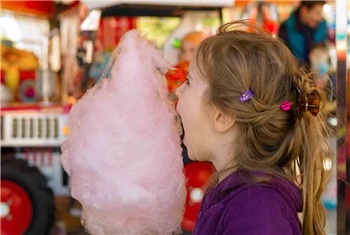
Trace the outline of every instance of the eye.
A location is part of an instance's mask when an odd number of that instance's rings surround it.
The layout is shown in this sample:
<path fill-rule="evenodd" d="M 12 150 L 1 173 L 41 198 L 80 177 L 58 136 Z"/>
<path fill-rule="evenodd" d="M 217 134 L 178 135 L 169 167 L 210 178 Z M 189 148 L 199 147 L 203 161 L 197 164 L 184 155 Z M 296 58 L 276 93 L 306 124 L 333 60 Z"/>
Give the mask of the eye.
<path fill-rule="evenodd" d="M 189 85 L 190 85 L 190 78 L 188 73 L 187 72 L 186 80 L 186 84 Z"/>
<path fill-rule="evenodd" d="M 186 83 L 188 85 L 190 85 L 190 82 L 188 77 L 187 76 Z"/>

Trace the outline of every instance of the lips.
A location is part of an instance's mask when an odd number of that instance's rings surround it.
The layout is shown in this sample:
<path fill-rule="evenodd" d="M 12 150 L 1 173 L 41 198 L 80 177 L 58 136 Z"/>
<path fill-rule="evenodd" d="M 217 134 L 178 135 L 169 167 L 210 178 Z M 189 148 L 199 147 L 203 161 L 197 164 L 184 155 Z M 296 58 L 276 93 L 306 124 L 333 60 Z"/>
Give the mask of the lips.
<path fill-rule="evenodd" d="M 178 114 L 176 118 L 176 124 L 180 126 L 181 127 L 180 130 L 181 128 L 180 133 L 182 142 L 185 144 L 185 134 L 183 125 L 181 117 L 179 113 Z"/>
<path fill-rule="evenodd" d="M 183 128 L 181 118 L 179 114 L 175 116 L 175 125 L 178 129 L 178 131 L 180 135 L 181 136 L 182 136 L 184 132 L 183 133 Z"/>
<path fill-rule="evenodd" d="M 186 139 L 185 134 L 182 141 L 185 146 L 187 146 L 186 143 Z"/>

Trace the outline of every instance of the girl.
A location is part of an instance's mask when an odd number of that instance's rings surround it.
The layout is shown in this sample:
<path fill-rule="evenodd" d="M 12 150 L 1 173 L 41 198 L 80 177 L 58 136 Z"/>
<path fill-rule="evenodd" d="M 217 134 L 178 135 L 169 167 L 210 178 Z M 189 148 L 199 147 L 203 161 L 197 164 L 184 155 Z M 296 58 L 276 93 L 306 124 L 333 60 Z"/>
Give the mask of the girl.
<path fill-rule="evenodd" d="M 185 134 L 184 143 L 188 149 L 189 156 L 192 160 L 212 162 L 218 172 L 203 199 L 193 234 L 203 235 L 226 234 L 252 235 L 325 234 L 325 213 L 321 200 L 326 174 L 323 167 L 323 162 L 326 157 L 330 157 L 332 152 L 328 142 L 329 132 L 322 109 L 325 99 L 324 93 L 316 87 L 305 72 L 298 67 L 297 62 L 287 47 L 277 39 L 262 31 L 248 32 L 241 27 L 251 27 L 242 21 L 221 25 L 217 34 L 204 40 L 199 46 L 194 57 L 191 61 L 187 81 L 176 90 L 176 94 L 179 99 L 177 110 L 182 120 Z M 298 212 L 302 212 L 302 224 L 298 218 Z"/>

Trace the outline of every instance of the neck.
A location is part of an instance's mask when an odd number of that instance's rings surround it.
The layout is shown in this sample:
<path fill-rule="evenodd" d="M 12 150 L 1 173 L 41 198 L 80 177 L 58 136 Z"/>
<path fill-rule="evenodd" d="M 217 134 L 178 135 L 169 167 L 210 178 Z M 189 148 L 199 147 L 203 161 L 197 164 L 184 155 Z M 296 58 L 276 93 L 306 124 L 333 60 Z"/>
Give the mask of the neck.
<path fill-rule="evenodd" d="M 234 171 L 235 162 L 234 159 L 234 152 L 232 147 L 233 145 L 231 141 L 220 145 L 215 152 L 215 156 L 212 160 L 213 165 L 214 165 L 216 170 L 222 172 L 222 174 L 220 174 L 220 181 L 226 177 L 228 175 Z"/>
<path fill-rule="evenodd" d="M 222 174 L 220 174 L 220 181 L 226 177 L 226 176 L 234 171 L 235 161 L 235 140 L 237 137 L 238 132 L 237 127 L 238 129 L 237 125 L 234 125 L 231 129 L 226 132 L 222 133 L 216 133 L 213 149 L 212 156 L 211 161 L 215 167 L 216 170 L 222 172 Z"/>

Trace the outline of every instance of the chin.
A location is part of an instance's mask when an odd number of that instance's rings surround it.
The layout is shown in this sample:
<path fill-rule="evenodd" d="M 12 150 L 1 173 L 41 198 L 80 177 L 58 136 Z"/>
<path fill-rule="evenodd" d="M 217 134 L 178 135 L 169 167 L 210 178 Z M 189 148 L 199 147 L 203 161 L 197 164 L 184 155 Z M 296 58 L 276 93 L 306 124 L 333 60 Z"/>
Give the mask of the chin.
<path fill-rule="evenodd" d="M 317 28 L 319 23 L 314 23 L 316 24 L 310 24 L 309 27 L 313 29 L 316 29 Z"/>
<path fill-rule="evenodd" d="M 183 144 L 186 146 L 187 150 L 187 155 L 188 159 L 192 160 L 193 161 L 197 161 L 196 158 L 195 159 L 193 152 L 192 154 L 192 150 L 191 152 L 188 147 L 187 147 L 185 143 Z"/>
<path fill-rule="evenodd" d="M 188 154 L 188 158 L 193 161 L 197 161 L 193 156 L 192 154 Z"/>

